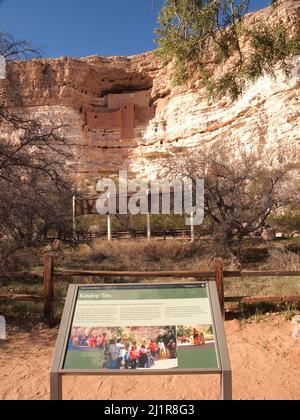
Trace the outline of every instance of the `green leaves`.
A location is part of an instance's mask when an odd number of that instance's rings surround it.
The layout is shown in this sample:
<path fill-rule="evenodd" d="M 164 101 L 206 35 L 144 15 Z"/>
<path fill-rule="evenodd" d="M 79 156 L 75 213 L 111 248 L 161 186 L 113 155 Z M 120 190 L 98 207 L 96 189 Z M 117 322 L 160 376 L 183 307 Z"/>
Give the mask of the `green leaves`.
<path fill-rule="evenodd" d="M 228 95 L 235 101 L 244 91 L 248 83 L 253 82 L 265 73 L 273 75 L 275 66 L 279 64 L 280 68 L 288 74 L 292 57 L 300 53 L 300 42 L 299 35 L 291 35 L 289 29 L 280 24 L 269 25 L 265 22 L 257 22 L 254 27 L 250 28 L 245 25 L 245 16 L 249 7 L 250 0 L 166 0 L 159 17 L 160 28 L 156 30 L 159 56 L 165 61 L 173 59 L 175 64 L 174 79 L 174 84 L 182 84 L 194 77 L 201 77 L 206 86 L 210 96 L 217 97 Z"/>
<path fill-rule="evenodd" d="M 158 36 L 157 41 L 159 45 L 161 53 L 166 56 L 176 57 L 178 61 L 193 59 L 203 53 L 213 29 L 213 16 L 215 12 L 215 6 L 211 6 L 214 2 L 210 1 L 188 0 L 167 0 L 161 11 L 158 21 L 161 27 L 155 31 Z"/>
<path fill-rule="evenodd" d="M 275 65 L 279 64 L 282 70 L 288 73 L 290 69 L 290 59 L 295 55 L 300 54 L 300 40 L 296 38 L 291 38 L 288 29 L 284 26 L 280 24 L 269 26 L 266 24 L 262 24 L 250 32 L 249 36 L 252 50 L 245 67 L 245 75 L 249 80 L 254 81 L 263 73 L 273 74 Z"/>

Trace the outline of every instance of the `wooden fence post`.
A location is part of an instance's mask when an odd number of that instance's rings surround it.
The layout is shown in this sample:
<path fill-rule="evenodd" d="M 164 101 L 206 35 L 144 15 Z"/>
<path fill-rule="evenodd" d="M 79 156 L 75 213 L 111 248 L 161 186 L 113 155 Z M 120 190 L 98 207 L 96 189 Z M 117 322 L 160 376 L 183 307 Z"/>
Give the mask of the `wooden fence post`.
<path fill-rule="evenodd" d="M 224 278 L 223 267 L 223 263 L 222 259 L 219 258 L 215 260 L 215 278 L 219 297 L 221 309 L 223 316 L 224 318 L 225 316 L 225 306 L 224 287 Z"/>
<path fill-rule="evenodd" d="M 55 313 L 54 302 L 54 256 L 47 254 L 49 255 L 45 255 L 44 262 L 44 319 L 48 322 L 50 329 L 54 324 Z"/>

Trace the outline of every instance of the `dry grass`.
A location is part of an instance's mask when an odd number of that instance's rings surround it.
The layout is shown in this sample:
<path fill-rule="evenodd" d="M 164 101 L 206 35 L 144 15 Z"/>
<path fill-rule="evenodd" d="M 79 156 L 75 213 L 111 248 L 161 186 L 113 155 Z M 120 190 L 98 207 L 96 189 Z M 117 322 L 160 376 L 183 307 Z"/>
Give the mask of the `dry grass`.
<path fill-rule="evenodd" d="M 271 270 L 274 269 L 282 271 L 300 271 L 300 255 L 289 251 L 281 246 L 281 248 L 269 249 L 269 257 L 266 264 L 262 268 Z"/>
<path fill-rule="evenodd" d="M 170 240 L 168 241 L 154 241 L 150 242 L 144 241 L 114 241 L 110 243 L 105 241 L 97 241 L 91 245 L 81 245 L 77 248 L 65 247 L 56 255 L 56 266 L 71 269 L 78 269 L 116 271 L 212 271 L 214 267 L 214 255 L 208 243 L 198 243 L 192 244 L 188 242 Z M 225 280 L 225 296 L 293 295 L 300 294 L 300 277 L 284 278 L 262 278 L 234 278 Z M 263 261 L 241 265 L 235 260 L 224 261 L 226 270 L 236 270 L 241 268 L 248 270 L 281 270 L 300 271 L 300 256 L 281 247 L 272 247 L 267 250 L 268 257 Z M 11 324 L 14 319 L 16 324 L 24 324 L 27 319 L 29 324 L 41 322 L 42 305 L 32 304 L 17 304 L 11 305 L 0 304 L 0 312 L 7 317 Z M 0 286 L 1 294 L 43 294 L 43 289 L 42 281 L 34 280 L 6 280 L 0 279 Z M 65 297 L 70 279 L 57 278 L 55 285 L 55 295 L 61 297 Z M 90 283 L 100 282 L 98 278 L 82 278 L 78 279 L 74 277 L 71 282 Z M 235 305 L 235 309 L 241 310 L 245 313 L 251 312 L 247 306 Z M 286 310 L 290 311 L 290 307 L 275 305 L 275 310 Z M 256 305 L 254 312 L 259 307 L 269 311 L 269 305 Z M 111 282 L 113 279 L 107 278 L 100 281 Z M 42 269 L 42 257 L 39 264 Z M 58 308 L 58 316 L 62 308 Z M 36 264 L 36 256 L 33 263 Z M 135 280 L 131 279 L 127 280 L 131 282 Z"/>
<path fill-rule="evenodd" d="M 225 279 L 225 288 L 227 296 L 254 296 L 273 295 L 284 296 L 300 294 L 300 278 L 297 276 L 293 277 L 280 277 L 240 278 Z M 270 271 L 274 270 L 279 271 L 300 271 L 300 256 L 282 247 L 280 248 L 270 248 L 268 251 L 268 258 L 261 264 L 257 267 L 258 271 Z"/>
<path fill-rule="evenodd" d="M 84 246 L 74 253 L 66 253 L 64 263 L 75 268 L 83 267 L 92 269 L 111 270 L 134 270 L 140 271 L 181 270 L 198 270 L 207 271 L 213 269 L 214 254 L 207 254 L 204 247 L 186 242 L 176 241 L 154 241 L 149 243 L 144 241 L 133 241 L 123 242 L 115 241 L 111 242 L 99 241 L 94 243 L 92 247 Z"/>

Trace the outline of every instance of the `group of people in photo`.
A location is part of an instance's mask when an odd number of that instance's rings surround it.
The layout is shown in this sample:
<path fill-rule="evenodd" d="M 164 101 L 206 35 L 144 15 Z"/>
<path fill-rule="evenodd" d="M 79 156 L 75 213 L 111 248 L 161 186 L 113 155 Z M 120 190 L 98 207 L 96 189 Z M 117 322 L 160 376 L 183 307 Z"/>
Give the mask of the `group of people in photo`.
<path fill-rule="evenodd" d="M 93 336 L 88 336 L 84 335 L 80 336 L 71 336 L 69 342 L 69 348 L 95 348 L 104 349 L 106 344 L 107 338 L 107 336 L 104 332 L 103 334 L 102 334 L 98 336 L 91 335 Z"/>
<path fill-rule="evenodd" d="M 144 327 L 116 328 L 91 328 L 77 327 L 72 329 L 71 335 L 69 339 L 69 350 L 75 352 L 79 351 L 90 352 L 102 352 L 103 361 L 100 362 L 103 369 L 130 369 L 134 370 L 139 369 L 162 368 L 164 369 L 174 365 L 170 361 L 177 359 L 177 351 L 176 328 L 166 327 L 152 327 L 146 331 Z"/>
<path fill-rule="evenodd" d="M 192 334 L 189 336 L 185 335 L 185 334 L 179 337 L 178 338 L 179 344 L 188 344 L 197 346 L 204 345 L 205 345 L 206 342 L 204 333 L 201 331 L 199 331 L 195 328 L 194 327 Z"/>
<path fill-rule="evenodd" d="M 104 368 L 113 369 L 132 369 L 134 370 L 139 368 L 144 369 L 155 367 L 156 362 L 160 360 L 173 359 L 177 359 L 177 348 L 176 341 L 171 339 L 166 345 L 163 339 L 156 341 L 152 339 L 147 343 L 147 340 L 143 340 L 140 345 L 134 340 L 131 344 L 128 340 L 118 339 L 112 339 L 107 349 Z"/>

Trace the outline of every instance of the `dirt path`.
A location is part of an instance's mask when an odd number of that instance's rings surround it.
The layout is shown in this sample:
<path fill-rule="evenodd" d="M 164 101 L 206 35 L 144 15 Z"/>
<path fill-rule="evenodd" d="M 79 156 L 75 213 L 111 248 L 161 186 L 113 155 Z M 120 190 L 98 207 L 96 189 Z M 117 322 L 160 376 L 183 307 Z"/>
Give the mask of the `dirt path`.
<path fill-rule="evenodd" d="M 242 325 L 237 321 L 226 322 L 226 329 L 232 362 L 234 382 L 234 399 L 300 399 L 300 342 L 294 341 L 291 337 L 291 324 L 277 317 L 275 319 L 259 323 Z M 121 399 L 218 399 L 218 378 L 193 377 L 159 377 L 92 378 L 72 378 L 64 379 L 64 399 L 102 399 L 106 400 Z M 49 399 L 49 372 L 57 331 L 43 331 L 37 334 L 10 334 L 8 342 L 0 346 L 0 399 Z"/>

